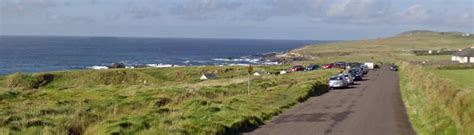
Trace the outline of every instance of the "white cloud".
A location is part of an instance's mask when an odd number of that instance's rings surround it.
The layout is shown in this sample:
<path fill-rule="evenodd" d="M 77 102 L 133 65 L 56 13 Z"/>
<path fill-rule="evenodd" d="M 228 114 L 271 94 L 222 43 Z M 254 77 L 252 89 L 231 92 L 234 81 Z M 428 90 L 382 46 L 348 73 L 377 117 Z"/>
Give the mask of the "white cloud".
<path fill-rule="evenodd" d="M 161 15 L 161 11 L 157 8 L 151 7 L 146 7 L 142 6 L 144 7 L 131 7 L 127 9 L 126 8 L 125 14 L 129 14 L 132 17 L 136 19 L 142 19 L 147 18 L 160 16 Z"/>
<path fill-rule="evenodd" d="M 245 12 L 244 16 L 256 20 L 265 20 L 272 17 L 293 16 L 303 15 L 308 16 L 319 16 L 319 12 L 325 1 L 326 0 L 262 0 L 261 3 L 256 3 L 261 5 L 257 6 L 254 6 Z"/>
<path fill-rule="evenodd" d="M 177 16 L 184 19 L 198 20 L 205 19 L 213 19 L 218 17 L 222 17 L 230 12 L 234 11 L 241 7 L 242 3 L 238 1 L 215 0 L 187 0 L 182 3 L 177 3 L 170 8 L 170 14 Z"/>
<path fill-rule="evenodd" d="M 36 15 L 39 13 L 43 13 L 48 8 L 56 6 L 56 5 L 53 1 L 49 0 L 0 0 L 0 16 L 2 17 L 23 16 Z"/>
<path fill-rule="evenodd" d="M 413 5 L 395 15 L 400 19 L 400 21 L 407 23 L 429 23 L 435 21 L 434 18 L 433 11 L 430 9 L 428 9 L 420 5 Z"/>

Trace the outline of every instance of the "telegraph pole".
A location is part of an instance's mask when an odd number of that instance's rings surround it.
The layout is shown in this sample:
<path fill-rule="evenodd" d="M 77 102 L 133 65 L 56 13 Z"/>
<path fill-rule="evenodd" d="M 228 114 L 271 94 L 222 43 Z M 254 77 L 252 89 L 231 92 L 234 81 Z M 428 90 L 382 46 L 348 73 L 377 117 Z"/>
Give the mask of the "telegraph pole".
<path fill-rule="evenodd" d="M 248 92 L 247 90 L 249 96 L 250 94 L 250 89 L 251 85 L 250 87 L 251 83 L 251 75 L 253 71 L 252 65 L 250 64 L 249 63 L 248 74 Z"/>

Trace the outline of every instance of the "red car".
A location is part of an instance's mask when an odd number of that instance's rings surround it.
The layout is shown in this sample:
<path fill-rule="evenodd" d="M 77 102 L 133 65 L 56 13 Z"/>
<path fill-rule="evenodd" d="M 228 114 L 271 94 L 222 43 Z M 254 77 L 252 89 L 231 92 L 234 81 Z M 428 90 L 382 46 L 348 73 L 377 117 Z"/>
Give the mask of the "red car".
<path fill-rule="evenodd" d="M 305 68 L 304 67 L 300 65 L 295 65 L 297 66 L 293 66 L 290 70 L 293 72 L 302 71 L 304 71 Z"/>
<path fill-rule="evenodd" d="M 329 69 L 334 67 L 334 64 L 326 64 L 321 67 L 324 69 Z"/>

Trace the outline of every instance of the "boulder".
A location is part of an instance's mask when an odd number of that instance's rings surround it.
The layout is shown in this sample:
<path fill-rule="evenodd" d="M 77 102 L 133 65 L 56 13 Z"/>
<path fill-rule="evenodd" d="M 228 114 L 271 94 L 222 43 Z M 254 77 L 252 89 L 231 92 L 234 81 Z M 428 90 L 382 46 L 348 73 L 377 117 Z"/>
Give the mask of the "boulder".
<path fill-rule="evenodd" d="M 126 65 L 123 63 L 114 63 L 110 65 L 109 68 L 126 68 Z"/>

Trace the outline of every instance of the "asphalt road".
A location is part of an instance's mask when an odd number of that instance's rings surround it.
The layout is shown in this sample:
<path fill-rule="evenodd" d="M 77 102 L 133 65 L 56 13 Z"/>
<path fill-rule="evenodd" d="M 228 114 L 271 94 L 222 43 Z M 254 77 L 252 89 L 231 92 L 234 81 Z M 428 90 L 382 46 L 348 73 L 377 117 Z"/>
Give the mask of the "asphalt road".
<path fill-rule="evenodd" d="M 275 117 L 268 123 L 254 130 L 243 134 L 270 135 L 363 135 L 408 135 L 415 134 L 408 119 L 404 105 L 401 98 L 399 87 L 399 80 L 397 72 L 390 71 L 386 65 L 377 71 L 372 71 L 365 77 L 363 81 L 356 82 L 356 84 L 347 89 L 339 89 L 333 90 L 323 95 L 317 97 L 313 97 L 302 103 Z"/>

